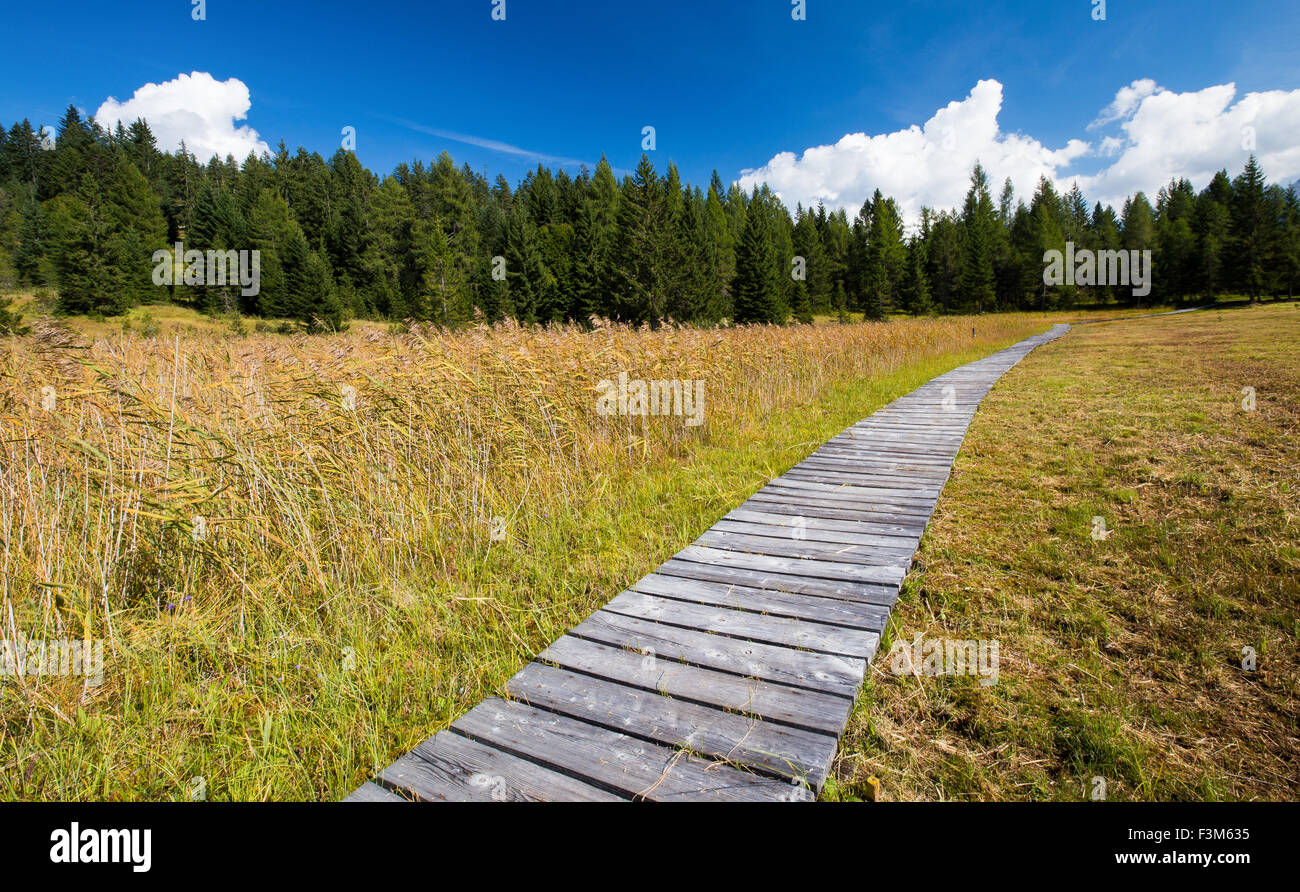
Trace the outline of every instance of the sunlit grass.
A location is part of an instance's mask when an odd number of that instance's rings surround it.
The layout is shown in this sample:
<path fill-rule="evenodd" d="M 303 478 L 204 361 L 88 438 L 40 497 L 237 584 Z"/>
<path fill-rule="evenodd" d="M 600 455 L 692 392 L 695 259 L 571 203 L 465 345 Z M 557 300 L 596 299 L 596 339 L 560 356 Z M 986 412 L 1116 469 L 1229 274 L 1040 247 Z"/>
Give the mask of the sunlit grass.
<path fill-rule="evenodd" d="M 527 329 L 506 325 L 451 334 L 430 329 L 398 334 L 361 326 L 339 336 L 234 335 L 225 327 L 176 331 L 165 318 L 157 335 L 78 322 L 82 335 L 38 320 L 30 337 L 0 341 L 0 638 L 102 638 L 108 658 L 102 687 L 50 676 L 0 681 L 0 797 L 28 799 L 185 799 L 201 786 L 209 799 L 335 798 L 485 697 L 549 642 L 692 539 L 755 489 L 850 423 L 942 372 L 1047 328 L 1043 317 L 1009 315 L 867 324 L 713 330 Z M 706 424 L 694 429 L 678 418 L 602 417 L 595 412 L 595 385 L 624 371 L 633 377 L 704 380 Z M 55 409 L 41 409 L 46 387 L 54 388 Z"/>

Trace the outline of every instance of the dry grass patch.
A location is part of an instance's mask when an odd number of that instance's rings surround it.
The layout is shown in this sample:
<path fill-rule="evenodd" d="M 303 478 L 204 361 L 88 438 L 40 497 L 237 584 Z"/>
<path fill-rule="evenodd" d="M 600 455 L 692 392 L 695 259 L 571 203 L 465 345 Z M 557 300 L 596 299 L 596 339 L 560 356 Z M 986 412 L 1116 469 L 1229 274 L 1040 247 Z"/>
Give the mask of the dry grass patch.
<path fill-rule="evenodd" d="M 890 626 L 896 638 L 997 639 L 1000 643 L 1000 680 L 987 688 L 970 677 L 897 677 L 889 673 L 888 640 L 846 733 L 829 797 L 861 797 L 867 776 L 879 776 L 888 799 L 1082 799 L 1091 795 L 1094 777 L 1104 777 L 1110 799 L 1294 799 L 1300 796 L 1300 646 L 1299 536 L 1300 308 L 1287 304 L 1080 327 L 1030 355 L 995 388 L 978 412 Z M 1242 670 L 1245 647 L 1257 653 L 1258 671 Z M 1256 411 L 1243 410 L 1243 387 L 1255 388 Z M 1099 541 L 1092 537 L 1094 516 L 1113 532 Z"/>
<path fill-rule="evenodd" d="M 1045 329 L 1042 317 L 1015 315 L 840 326 L 639 331 L 622 327 L 527 329 L 506 325 L 460 332 L 355 330 L 331 337 L 234 336 L 219 329 L 145 337 L 140 330 L 80 333 L 37 321 L 29 338 L 0 340 L 0 638 L 96 638 L 105 641 L 107 664 L 102 687 L 50 676 L 0 680 L 0 799 L 186 799 L 199 777 L 210 799 L 336 798 L 488 695 L 533 655 L 835 432 L 935 375 Z M 595 412 L 597 382 L 622 372 L 641 379 L 701 379 L 705 389 L 705 424 L 688 428 L 682 418 L 603 417 Z"/>

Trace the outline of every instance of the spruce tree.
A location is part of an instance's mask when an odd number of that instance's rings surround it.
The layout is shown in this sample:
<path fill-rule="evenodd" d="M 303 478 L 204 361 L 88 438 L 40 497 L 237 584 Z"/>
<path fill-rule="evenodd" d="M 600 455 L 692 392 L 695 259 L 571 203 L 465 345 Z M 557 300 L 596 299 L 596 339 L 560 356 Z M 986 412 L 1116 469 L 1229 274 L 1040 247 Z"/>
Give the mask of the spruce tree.
<path fill-rule="evenodd" d="M 1256 159 L 1252 153 L 1242 173 L 1232 182 L 1231 225 L 1231 239 L 1234 262 L 1231 268 L 1235 286 L 1255 302 L 1265 289 L 1268 217 L 1264 178 Z"/>
<path fill-rule="evenodd" d="M 665 221 L 665 204 L 659 178 L 647 155 L 643 154 L 634 175 L 625 179 L 618 202 L 619 213 L 611 267 L 613 308 L 617 317 L 630 322 L 657 325 L 663 318 L 665 306 L 664 284 L 667 278 L 662 250 Z"/>
<path fill-rule="evenodd" d="M 775 323 L 783 321 L 780 317 L 780 294 L 781 284 L 776 275 L 776 256 L 767 211 L 756 195 L 749 203 L 744 230 L 737 252 L 735 277 L 732 284 L 734 307 L 734 321 L 738 323 Z"/>
<path fill-rule="evenodd" d="M 961 291 L 960 308 L 963 312 L 983 312 L 996 308 L 995 278 L 993 268 L 996 216 L 989 191 L 987 175 L 981 165 L 977 163 L 972 173 L 971 182 L 962 211 L 961 221 L 964 240 L 964 250 L 960 286 Z"/>
<path fill-rule="evenodd" d="M 919 236 L 910 240 L 906 250 L 906 266 L 900 291 L 900 308 L 914 316 L 928 315 L 934 310 L 926 274 L 925 244 Z"/>
<path fill-rule="evenodd" d="M 871 200 L 867 237 L 866 259 L 867 267 L 863 308 L 868 319 L 881 320 L 894 310 L 897 292 L 900 288 L 906 256 L 902 241 L 902 223 L 892 199 L 886 199 L 877 188 Z"/>

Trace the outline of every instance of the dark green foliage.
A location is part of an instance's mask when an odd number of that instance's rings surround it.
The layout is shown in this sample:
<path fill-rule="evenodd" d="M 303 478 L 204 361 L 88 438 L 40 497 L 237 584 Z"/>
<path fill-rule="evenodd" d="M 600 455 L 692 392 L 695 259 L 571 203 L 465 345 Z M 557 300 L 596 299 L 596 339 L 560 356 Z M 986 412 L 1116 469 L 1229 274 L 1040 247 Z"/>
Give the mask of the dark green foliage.
<path fill-rule="evenodd" d="M 12 298 L 6 297 L 0 297 L 0 335 L 12 334 L 21 335 L 27 333 L 27 328 L 22 323 L 22 314 L 10 308 L 12 303 Z"/>
<path fill-rule="evenodd" d="M 868 218 L 865 222 L 866 240 L 863 312 L 868 319 L 884 320 L 899 304 L 907 252 L 902 240 L 903 229 L 901 218 L 892 199 L 886 199 L 877 188 L 870 203 Z"/>
<path fill-rule="evenodd" d="M 971 185 L 963 208 L 961 220 L 964 236 L 964 249 L 961 273 L 961 299 L 958 309 L 962 312 L 982 312 L 996 308 L 995 278 L 993 266 L 1000 230 L 989 190 L 987 176 L 982 167 L 977 163 L 971 178 Z"/>
<path fill-rule="evenodd" d="M 909 243 L 906 250 L 906 265 L 899 293 L 899 309 L 913 315 L 928 315 L 934 311 L 926 270 L 925 243 L 919 238 L 914 238 Z"/>
<path fill-rule="evenodd" d="M 451 327 L 508 317 L 537 324 L 607 317 L 634 324 L 809 321 L 818 316 L 950 313 L 1139 302 L 1127 286 L 1044 284 L 1044 252 L 1074 249 L 1153 251 L 1155 274 L 1150 301 L 1183 302 L 1233 291 L 1257 297 L 1293 294 L 1300 283 L 1300 205 L 1293 190 L 1269 185 L 1253 156 L 1235 180 L 1220 171 L 1199 195 L 1187 179 L 1168 183 L 1152 204 L 1140 192 L 1124 203 L 1122 213 L 1088 202 L 1077 182 L 1063 194 L 1043 179 L 1027 206 L 1006 181 L 995 204 L 984 169 L 976 164 L 964 205 L 904 222 L 894 201 L 877 190 L 851 220 L 843 208 L 786 208 L 765 185 L 748 194 L 714 172 L 705 190 L 683 182 L 671 161 L 661 175 L 646 156 L 620 184 L 604 157 L 593 172 L 535 168 L 514 188 L 500 175 L 493 182 L 443 153 L 431 164 L 413 160 L 380 179 L 344 149 L 329 158 L 283 145 L 260 157 L 199 160 L 182 147 L 161 153 L 145 121 L 117 125 L 109 132 L 70 106 L 59 122 L 52 146 L 26 120 L 0 131 L 0 286 L 56 286 L 61 313 L 117 314 L 136 304 L 170 300 L 210 313 L 242 313 L 295 320 L 313 331 L 341 328 L 351 316 L 426 321 Z M 187 250 L 259 251 L 260 288 L 252 295 L 236 284 L 154 284 L 154 252 L 179 243 Z"/>
<path fill-rule="evenodd" d="M 756 193 L 748 205 L 745 225 L 740 243 L 736 253 L 736 271 L 732 286 L 734 306 L 734 321 L 738 323 L 777 323 L 785 321 L 781 297 L 783 285 L 779 271 L 779 261 L 771 229 L 769 209 Z"/>

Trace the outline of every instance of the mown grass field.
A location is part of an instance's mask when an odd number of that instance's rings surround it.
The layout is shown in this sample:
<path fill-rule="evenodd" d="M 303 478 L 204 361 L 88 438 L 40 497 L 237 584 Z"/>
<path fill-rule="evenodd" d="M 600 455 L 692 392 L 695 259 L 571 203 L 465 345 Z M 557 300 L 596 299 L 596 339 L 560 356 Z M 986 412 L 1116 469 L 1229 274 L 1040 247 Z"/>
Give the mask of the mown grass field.
<path fill-rule="evenodd" d="M 1107 800 L 1300 799 L 1300 417 L 1300 306 L 1291 303 L 1077 327 L 1063 339 L 1038 349 L 1002 379 L 978 412 L 891 622 L 890 638 L 997 639 L 1001 645 L 998 683 L 982 687 L 976 678 L 891 674 L 887 638 L 845 735 L 827 799 L 866 798 L 874 775 L 885 799 L 1091 799 L 1101 777 Z M 1103 517 L 1110 535 L 1094 540 L 1093 517 Z M 1243 669 L 1243 647 L 1256 651 L 1255 672 Z M 1246 409 L 1246 387 L 1254 388 L 1254 411 Z"/>
<path fill-rule="evenodd" d="M 334 337 L 237 334 L 223 326 L 144 333 L 110 322 L 71 329 L 36 320 L 31 336 L 0 341 L 0 637 L 103 639 L 106 653 L 103 685 L 50 676 L 0 679 L 0 799 L 187 799 L 334 799 L 485 697 L 552 640 L 695 537 L 754 490 L 849 424 L 935 375 L 1045 329 L 1051 319 L 1028 314 L 867 324 L 700 330 L 475 329 L 455 334 L 359 327 Z M 633 377 L 704 380 L 706 422 L 692 429 L 679 418 L 602 417 L 595 412 L 595 384 L 624 370 Z"/>

